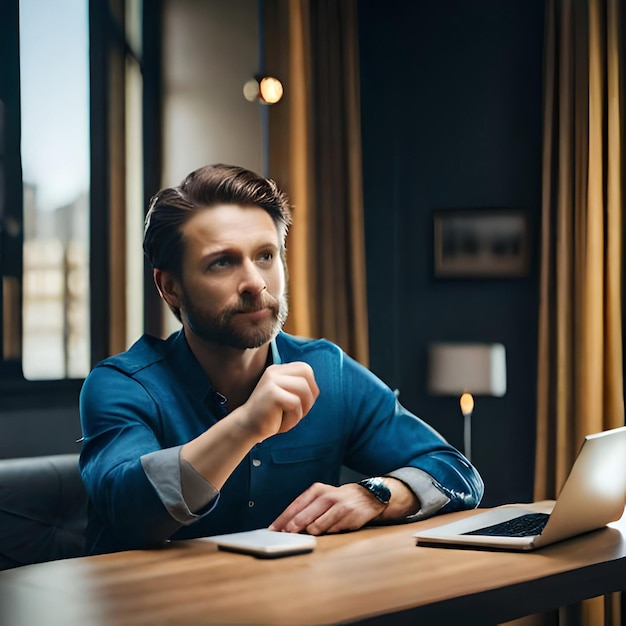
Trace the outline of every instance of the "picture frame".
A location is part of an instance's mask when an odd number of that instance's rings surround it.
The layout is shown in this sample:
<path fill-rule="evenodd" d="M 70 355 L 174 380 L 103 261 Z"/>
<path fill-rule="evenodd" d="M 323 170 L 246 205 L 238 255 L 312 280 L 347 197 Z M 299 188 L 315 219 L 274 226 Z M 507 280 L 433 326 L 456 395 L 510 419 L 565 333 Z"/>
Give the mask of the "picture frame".
<path fill-rule="evenodd" d="M 529 237 L 528 216 L 524 211 L 511 209 L 442 209 L 434 211 L 434 274 L 436 278 L 511 278 L 527 276 L 529 269 Z"/>

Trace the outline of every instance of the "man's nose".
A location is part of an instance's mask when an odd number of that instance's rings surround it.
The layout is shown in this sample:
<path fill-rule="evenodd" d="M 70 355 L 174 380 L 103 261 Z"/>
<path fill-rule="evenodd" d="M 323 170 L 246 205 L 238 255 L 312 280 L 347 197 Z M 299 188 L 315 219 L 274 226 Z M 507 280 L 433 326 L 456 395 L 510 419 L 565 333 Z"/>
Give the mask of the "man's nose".
<path fill-rule="evenodd" d="M 248 292 L 256 295 L 262 292 L 267 286 L 264 277 L 252 260 L 246 260 L 243 265 L 243 272 L 239 291 L 242 293 Z"/>

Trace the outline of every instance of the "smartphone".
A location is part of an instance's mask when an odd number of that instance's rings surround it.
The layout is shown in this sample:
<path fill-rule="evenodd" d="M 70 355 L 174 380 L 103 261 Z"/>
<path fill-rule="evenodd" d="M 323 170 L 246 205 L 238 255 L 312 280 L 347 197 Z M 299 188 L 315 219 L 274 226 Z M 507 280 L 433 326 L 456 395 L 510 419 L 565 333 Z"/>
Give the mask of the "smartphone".
<path fill-rule="evenodd" d="M 203 539 L 216 544 L 219 549 L 252 555 L 261 558 L 275 558 L 312 552 L 316 545 L 316 538 L 310 535 L 272 531 L 268 529 L 259 529 L 255 530 L 211 536 Z"/>

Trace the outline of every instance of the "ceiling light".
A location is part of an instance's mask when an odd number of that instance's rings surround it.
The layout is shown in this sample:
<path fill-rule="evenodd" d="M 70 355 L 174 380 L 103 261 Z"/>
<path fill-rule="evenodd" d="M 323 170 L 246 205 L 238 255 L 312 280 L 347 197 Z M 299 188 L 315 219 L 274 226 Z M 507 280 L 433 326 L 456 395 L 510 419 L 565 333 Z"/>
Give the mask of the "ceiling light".
<path fill-rule="evenodd" d="M 274 104 L 280 101 L 283 95 L 283 85 L 277 78 L 270 76 L 262 76 L 252 79 L 246 82 L 243 88 L 243 92 L 244 96 L 247 100 L 252 102 L 258 100 L 265 104 Z"/>

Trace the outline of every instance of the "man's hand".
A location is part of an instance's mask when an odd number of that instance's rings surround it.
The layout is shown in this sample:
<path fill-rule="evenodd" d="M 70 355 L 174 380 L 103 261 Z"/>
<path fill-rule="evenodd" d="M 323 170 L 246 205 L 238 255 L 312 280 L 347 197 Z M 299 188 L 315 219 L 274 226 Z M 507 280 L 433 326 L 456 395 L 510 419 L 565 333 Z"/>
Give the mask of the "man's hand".
<path fill-rule="evenodd" d="M 355 483 L 350 483 L 337 487 L 321 483 L 315 483 L 291 503 L 285 510 L 270 526 L 272 530 L 298 533 L 304 531 L 312 535 L 320 535 L 326 533 L 335 533 L 348 530 L 356 530 L 381 514 L 386 507 L 364 488 Z"/>
<path fill-rule="evenodd" d="M 290 430 L 309 412 L 320 392 L 315 380 L 312 368 L 304 362 L 294 362 L 289 364 L 273 365 L 266 369 L 248 400 L 199 436 L 181 447 L 181 459 L 191 464 L 193 468 L 219 491 L 237 466 L 254 445 L 275 434 Z"/>
<path fill-rule="evenodd" d="M 314 484 L 291 503 L 287 508 L 270 526 L 271 530 L 290 532 L 306 532 L 313 535 L 318 535 L 358 529 L 379 516 L 382 519 L 401 519 L 418 511 L 420 507 L 420 502 L 410 489 L 402 481 L 386 476 L 383 480 L 392 493 L 390 503 L 386 505 L 377 500 L 374 495 L 356 483 L 348 483 L 339 487 L 318 483 Z"/>
<path fill-rule="evenodd" d="M 259 442 L 273 435 L 291 430 L 310 410 L 319 394 L 312 367 L 302 361 L 269 366 L 264 372 L 247 402 L 231 413 L 231 419 L 237 419 L 239 425 L 254 435 Z"/>

